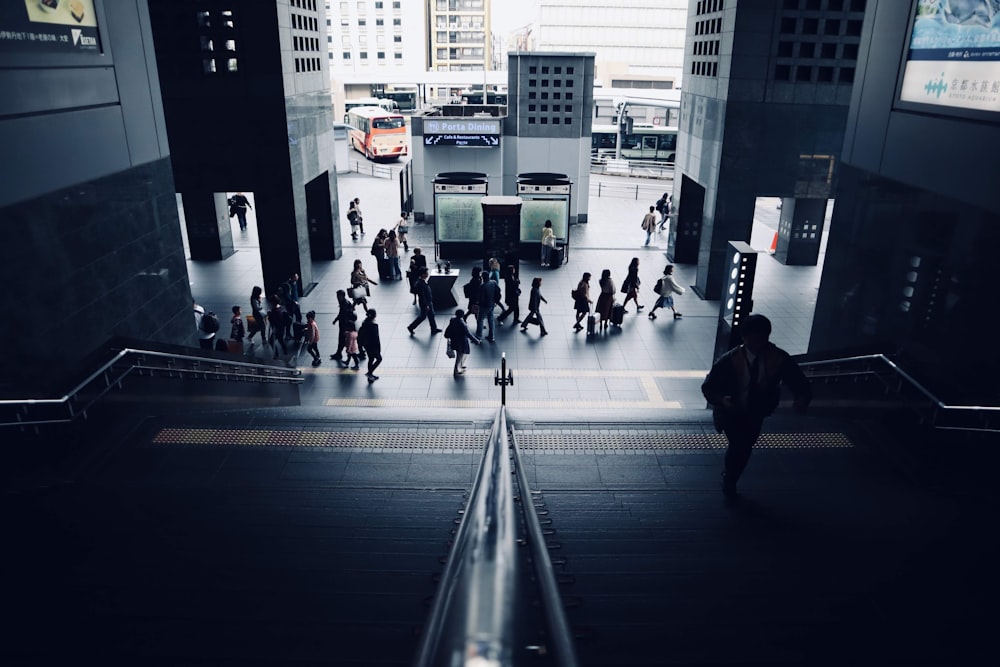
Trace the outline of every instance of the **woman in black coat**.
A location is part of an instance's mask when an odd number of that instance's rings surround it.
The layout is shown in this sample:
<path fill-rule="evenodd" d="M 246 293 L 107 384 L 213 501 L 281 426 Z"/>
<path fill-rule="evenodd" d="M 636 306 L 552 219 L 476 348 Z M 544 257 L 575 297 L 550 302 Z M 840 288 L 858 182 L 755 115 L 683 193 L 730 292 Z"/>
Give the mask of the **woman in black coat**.
<path fill-rule="evenodd" d="M 330 359 L 338 362 L 346 367 L 350 361 L 341 356 L 347 344 L 345 334 L 346 328 L 348 324 L 355 324 L 357 317 L 354 306 L 351 301 L 347 299 L 346 290 L 337 290 L 336 294 L 339 306 L 339 311 L 337 316 L 332 323 L 339 325 L 338 338 L 338 346 L 335 354 L 331 355 Z"/>
<path fill-rule="evenodd" d="M 465 358 L 470 351 L 469 339 L 479 345 L 481 340 L 471 333 L 465 321 L 465 312 L 461 309 L 457 309 L 455 314 L 445 331 L 444 335 L 450 342 L 455 355 L 454 377 L 463 374 L 466 367 Z"/>
<path fill-rule="evenodd" d="M 370 384 L 377 380 L 378 376 L 374 375 L 374 371 L 382 363 L 381 347 L 379 329 L 376 319 L 377 314 L 375 309 L 369 309 L 366 314 L 366 317 L 358 331 L 358 339 L 359 343 L 364 349 L 368 356 L 368 368 L 366 376 Z"/>

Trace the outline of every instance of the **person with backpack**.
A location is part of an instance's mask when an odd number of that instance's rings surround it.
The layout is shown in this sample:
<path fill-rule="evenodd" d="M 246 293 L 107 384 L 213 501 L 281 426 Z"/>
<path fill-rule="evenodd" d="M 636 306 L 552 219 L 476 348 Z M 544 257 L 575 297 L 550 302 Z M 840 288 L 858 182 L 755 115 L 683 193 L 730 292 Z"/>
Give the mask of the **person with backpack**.
<path fill-rule="evenodd" d="M 220 326 L 218 318 L 213 311 L 206 312 L 203 307 L 195 303 L 194 307 L 199 337 L 199 346 L 203 349 L 212 350 L 214 347 L 215 338 Z"/>
<path fill-rule="evenodd" d="M 247 208 L 252 208 L 248 199 L 242 192 L 237 192 L 229 198 L 228 202 L 230 209 L 230 216 L 235 213 L 238 219 L 241 231 L 247 230 L 247 220 L 246 218 Z"/>
<path fill-rule="evenodd" d="M 364 236 L 363 219 L 360 208 L 360 199 L 356 197 L 355 199 L 351 201 L 347 215 L 348 220 L 351 226 L 351 239 L 358 240 L 358 231 L 360 228 L 360 234 Z"/>
<path fill-rule="evenodd" d="M 239 350 L 242 351 L 243 347 L 243 340 L 245 336 L 245 328 L 240 306 L 234 305 L 232 308 L 233 317 L 231 319 L 231 328 L 230 339 L 236 343 Z"/>
<path fill-rule="evenodd" d="M 673 276 L 674 265 L 669 264 L 664 268 L 663 275 L 656 283 L 654 290 L 659 296 L 654 306 L 651 310 L 648 316 L 651 321 L 656 319 L 655 311 L 660 308 L 665 307 L 670 308 L 673 312 L 674 319 L 678 319 L 682 317 L 682 313 L 677 312 L 674 306 L 673 294 L 681 295 L 686 291 L 676 281 Z"/>
<path fill-rule="evenodd" d="M 668 226 L 670 216 L 673 212 L 673 197 L 665 192 L 663 196 L 663 200 L 662 208 L 658 209 L 661 213 L 662 217 L 659 226 L 659 230 L 661 231 Z"/>

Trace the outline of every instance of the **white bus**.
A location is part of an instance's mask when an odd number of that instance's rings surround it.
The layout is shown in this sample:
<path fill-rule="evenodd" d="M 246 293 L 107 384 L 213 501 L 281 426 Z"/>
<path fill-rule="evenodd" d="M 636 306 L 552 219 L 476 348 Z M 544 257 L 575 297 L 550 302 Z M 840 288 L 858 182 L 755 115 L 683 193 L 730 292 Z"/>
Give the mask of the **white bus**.
<path fill-rule="evenodd" d="M 386 111 L 380 107 L 355 107 L 348 114 L 348 123 L 351 127 L 350 132 L 352 146 L 359 152 L 363 153 L 368 159 L 393 159 L 408 155 L 407 131 L 404 117 L 400 114 Z"/>
<path fill-rule="evenodd" d="M 348 116 L 351 110 L 360 107 L 378 107 L 387 112 L 398 112 L 398 106 L 395 101 L 390 99 L 376 98 L 365 98 L 345 100 L 345 111 L 344 122 L 348 123 Z"/>

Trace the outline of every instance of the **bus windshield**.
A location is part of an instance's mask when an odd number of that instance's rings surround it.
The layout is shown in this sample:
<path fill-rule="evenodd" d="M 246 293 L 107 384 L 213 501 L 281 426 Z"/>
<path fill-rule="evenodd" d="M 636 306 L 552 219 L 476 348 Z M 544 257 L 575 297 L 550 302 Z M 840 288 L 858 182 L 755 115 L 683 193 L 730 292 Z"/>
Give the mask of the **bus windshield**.
<path fill-rule="evenodd" d="M 405 127 L 403 118 L 377 118 L 373 120 L 373 128 L 382 130 L 397 129 Z"/>

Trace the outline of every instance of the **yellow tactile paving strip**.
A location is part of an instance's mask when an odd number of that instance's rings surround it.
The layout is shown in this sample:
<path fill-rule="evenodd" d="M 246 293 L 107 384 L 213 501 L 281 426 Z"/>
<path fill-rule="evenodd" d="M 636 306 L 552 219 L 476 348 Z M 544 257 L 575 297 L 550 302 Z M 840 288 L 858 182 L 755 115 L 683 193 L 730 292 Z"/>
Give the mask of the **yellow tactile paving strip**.
<path fill-rule="evenodd" d="M 507 406 L 514 408 L 572 409 L 681 409 L 685 407 L 680 401 L 670 400 L 663 396 L 657 384 L 657 379 L 704 380 L 707 370 L 655 371 L 585 369 L 527 369 L 514 372 L 515 385 L 507 389 Z M 567 379 L 636 379 L 643 393 L 636 396 L 636 400 L 589 400 L 579 398 L 576 391 L 568 390 L 558 394 L 564 397 L 547 399 L 519 399 L 517 393 L 518 381 L 529 381 L 533 378 L 550 380 Z M 424 407 L 447 408 L 488 408 L 497 406 L 497 399 L 459 399 L 430 397 L 418 398 L 366 398 L 338 397 L 325 400 L 324 405 L 334 407 Z M 379 377 L 452 378 L 452 368 L 406 368 L 378 370 Z M 462 381 L 477 383 L 475 388 L 492 387 L 495 369 L 467 369 Z M 362 372 L 330 367 L 303 368 L 303 375 L 358 375 L 364 380 Z M 495 393 L 499 399 L 499 387 Z"/>
<path fill-rule="evenodd" d="M 384 432 L 360 431 L 310 431 L 178 428 L 162 428 L 152 439 L 153 444 L 176 445 L 263 446 L 338 448 L 356 451 L 411 451 L 418 450 L 431 452 L 478 449 L 484 445 L 487 433 L 473 429 L 452 432 L 438 429 L 421 431 L 417 428 Z M 520 449 L 542 452 L 593 453 L 599 451 L 621 453 L 656 450 L 701 449 L 725 449 L 726 441 L 724 435 L 713 433 L 684 433 L 649 430 L 603 432 L 577 432 L 542 429 L 517 430 L 517 442 Z M 845 434 L 834 432 L 814 433 L 764 433 L 756 446 L 765 449 L 847 448 L 854 445 Z"/>

